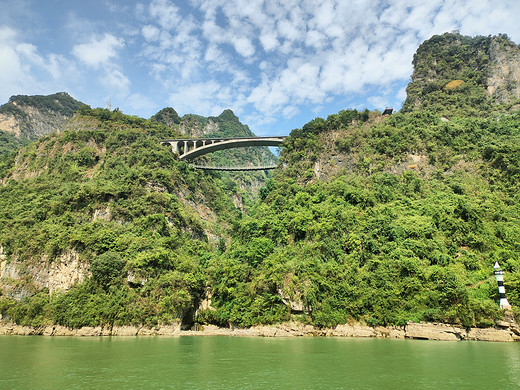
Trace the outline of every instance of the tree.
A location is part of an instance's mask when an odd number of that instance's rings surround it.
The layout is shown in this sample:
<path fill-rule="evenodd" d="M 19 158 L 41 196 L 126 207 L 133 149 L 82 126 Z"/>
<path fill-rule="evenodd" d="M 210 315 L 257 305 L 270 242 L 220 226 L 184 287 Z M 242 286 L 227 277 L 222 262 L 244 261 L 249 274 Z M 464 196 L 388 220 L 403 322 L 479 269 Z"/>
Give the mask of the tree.
<path fill-rule="evenodd" d="M 117 283 L 122 277 L 122 273 L 125 263 L 118 253 L 112 252 L 106 252 L 94 259 L 91 264 L 90 270 L 92 274 L 92 279 L 98 284 L 106 290 L 109 286 Z"/>

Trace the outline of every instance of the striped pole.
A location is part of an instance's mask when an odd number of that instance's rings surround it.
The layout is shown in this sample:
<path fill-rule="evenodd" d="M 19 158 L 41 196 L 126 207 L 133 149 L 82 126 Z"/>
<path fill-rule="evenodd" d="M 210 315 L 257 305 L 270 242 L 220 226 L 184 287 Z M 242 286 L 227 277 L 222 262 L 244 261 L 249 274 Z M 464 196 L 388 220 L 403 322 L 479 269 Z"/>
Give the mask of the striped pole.
<path fill-rule="evenodd" d="M 498 262 L 495 262 L 494 269 L 495 269 L 494 274 L 498 284 L 499 295 L 500 297 L 499 305 L 501 309 L 511 309 L 511 306 L 508 301 L 506 297 L 505 288 L 503 283 L 503 279 L 504 271 L 500 269 Z"/>

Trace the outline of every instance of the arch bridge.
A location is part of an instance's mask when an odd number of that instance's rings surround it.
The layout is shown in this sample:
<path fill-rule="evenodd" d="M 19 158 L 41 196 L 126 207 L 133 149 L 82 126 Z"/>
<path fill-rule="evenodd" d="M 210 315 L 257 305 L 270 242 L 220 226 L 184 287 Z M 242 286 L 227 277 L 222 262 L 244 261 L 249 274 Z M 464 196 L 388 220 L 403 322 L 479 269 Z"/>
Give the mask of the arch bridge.
<path fill-rule="evenodd" d="M 200 156 L 221 150 L 252 146 L 280 146 L 288 136 L 272 136 L 270 137 L 250 137 L 210 138 L 188 139 L 170 139 L 161 141 L 161 145 L 171 145 L 172 152 L 178 154 L 180 162 L 194 159 Z M 234 169 L 227 166 L 225 170 L 247 170 L 272 169 L 275 167 L 247 168 Z M 196 168 L 204 169 L 204 168 L 196 165 Z M 217 166 L 212 169 L 218 169 Z"/>

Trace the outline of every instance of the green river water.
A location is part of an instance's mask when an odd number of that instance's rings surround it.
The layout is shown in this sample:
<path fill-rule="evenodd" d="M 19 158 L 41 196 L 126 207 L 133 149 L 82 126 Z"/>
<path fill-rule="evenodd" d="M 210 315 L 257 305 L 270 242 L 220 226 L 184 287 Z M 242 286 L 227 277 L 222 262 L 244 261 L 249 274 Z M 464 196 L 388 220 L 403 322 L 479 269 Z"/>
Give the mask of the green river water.
<path fill-rule="evenodd" d="M 405 340 L 339 338 L 272 338 L 208 336 L 192 337 L 87 337 L 0 336 L 0 389 L 264 389 L 520 389 L 520 343 L 448 342 Z"/>

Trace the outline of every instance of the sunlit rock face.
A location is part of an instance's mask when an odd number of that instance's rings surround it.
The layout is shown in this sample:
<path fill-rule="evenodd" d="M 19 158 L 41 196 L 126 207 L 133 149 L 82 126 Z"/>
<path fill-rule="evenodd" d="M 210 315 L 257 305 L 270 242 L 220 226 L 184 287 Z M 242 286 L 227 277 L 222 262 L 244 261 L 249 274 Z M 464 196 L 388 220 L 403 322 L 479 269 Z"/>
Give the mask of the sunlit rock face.
<path fill-rule="evenodd" d="M 31 139 L 35 139 L 48 134 L 58 131 L 63 131 L 67 123 L 82 103 L 76 100 L 63 91 L 52 95 L 44 96 L 28 96 L 20 95 L 11 97 L 8 103 L 0 106 L 0 130 L 13 134 L 18 138 L 22 137 Z"/>
<path fill-rule="evenodd" d="M 496 104 L 508 104 L 513 103 L 520 98 L 520 48 L 505 35 L 468 37 L 455 33 L 447 33 L 434 36 L 420 45 L 413 59 L 414 71 L 411 78 L 412 82 L 407 86 L 407 98 L 403 106 L 403 111 L 408 111 L 427 108 L 435 111 L 458 108 L 467 111 L 468 107 L 485 108 L 489 103 Z"/>

